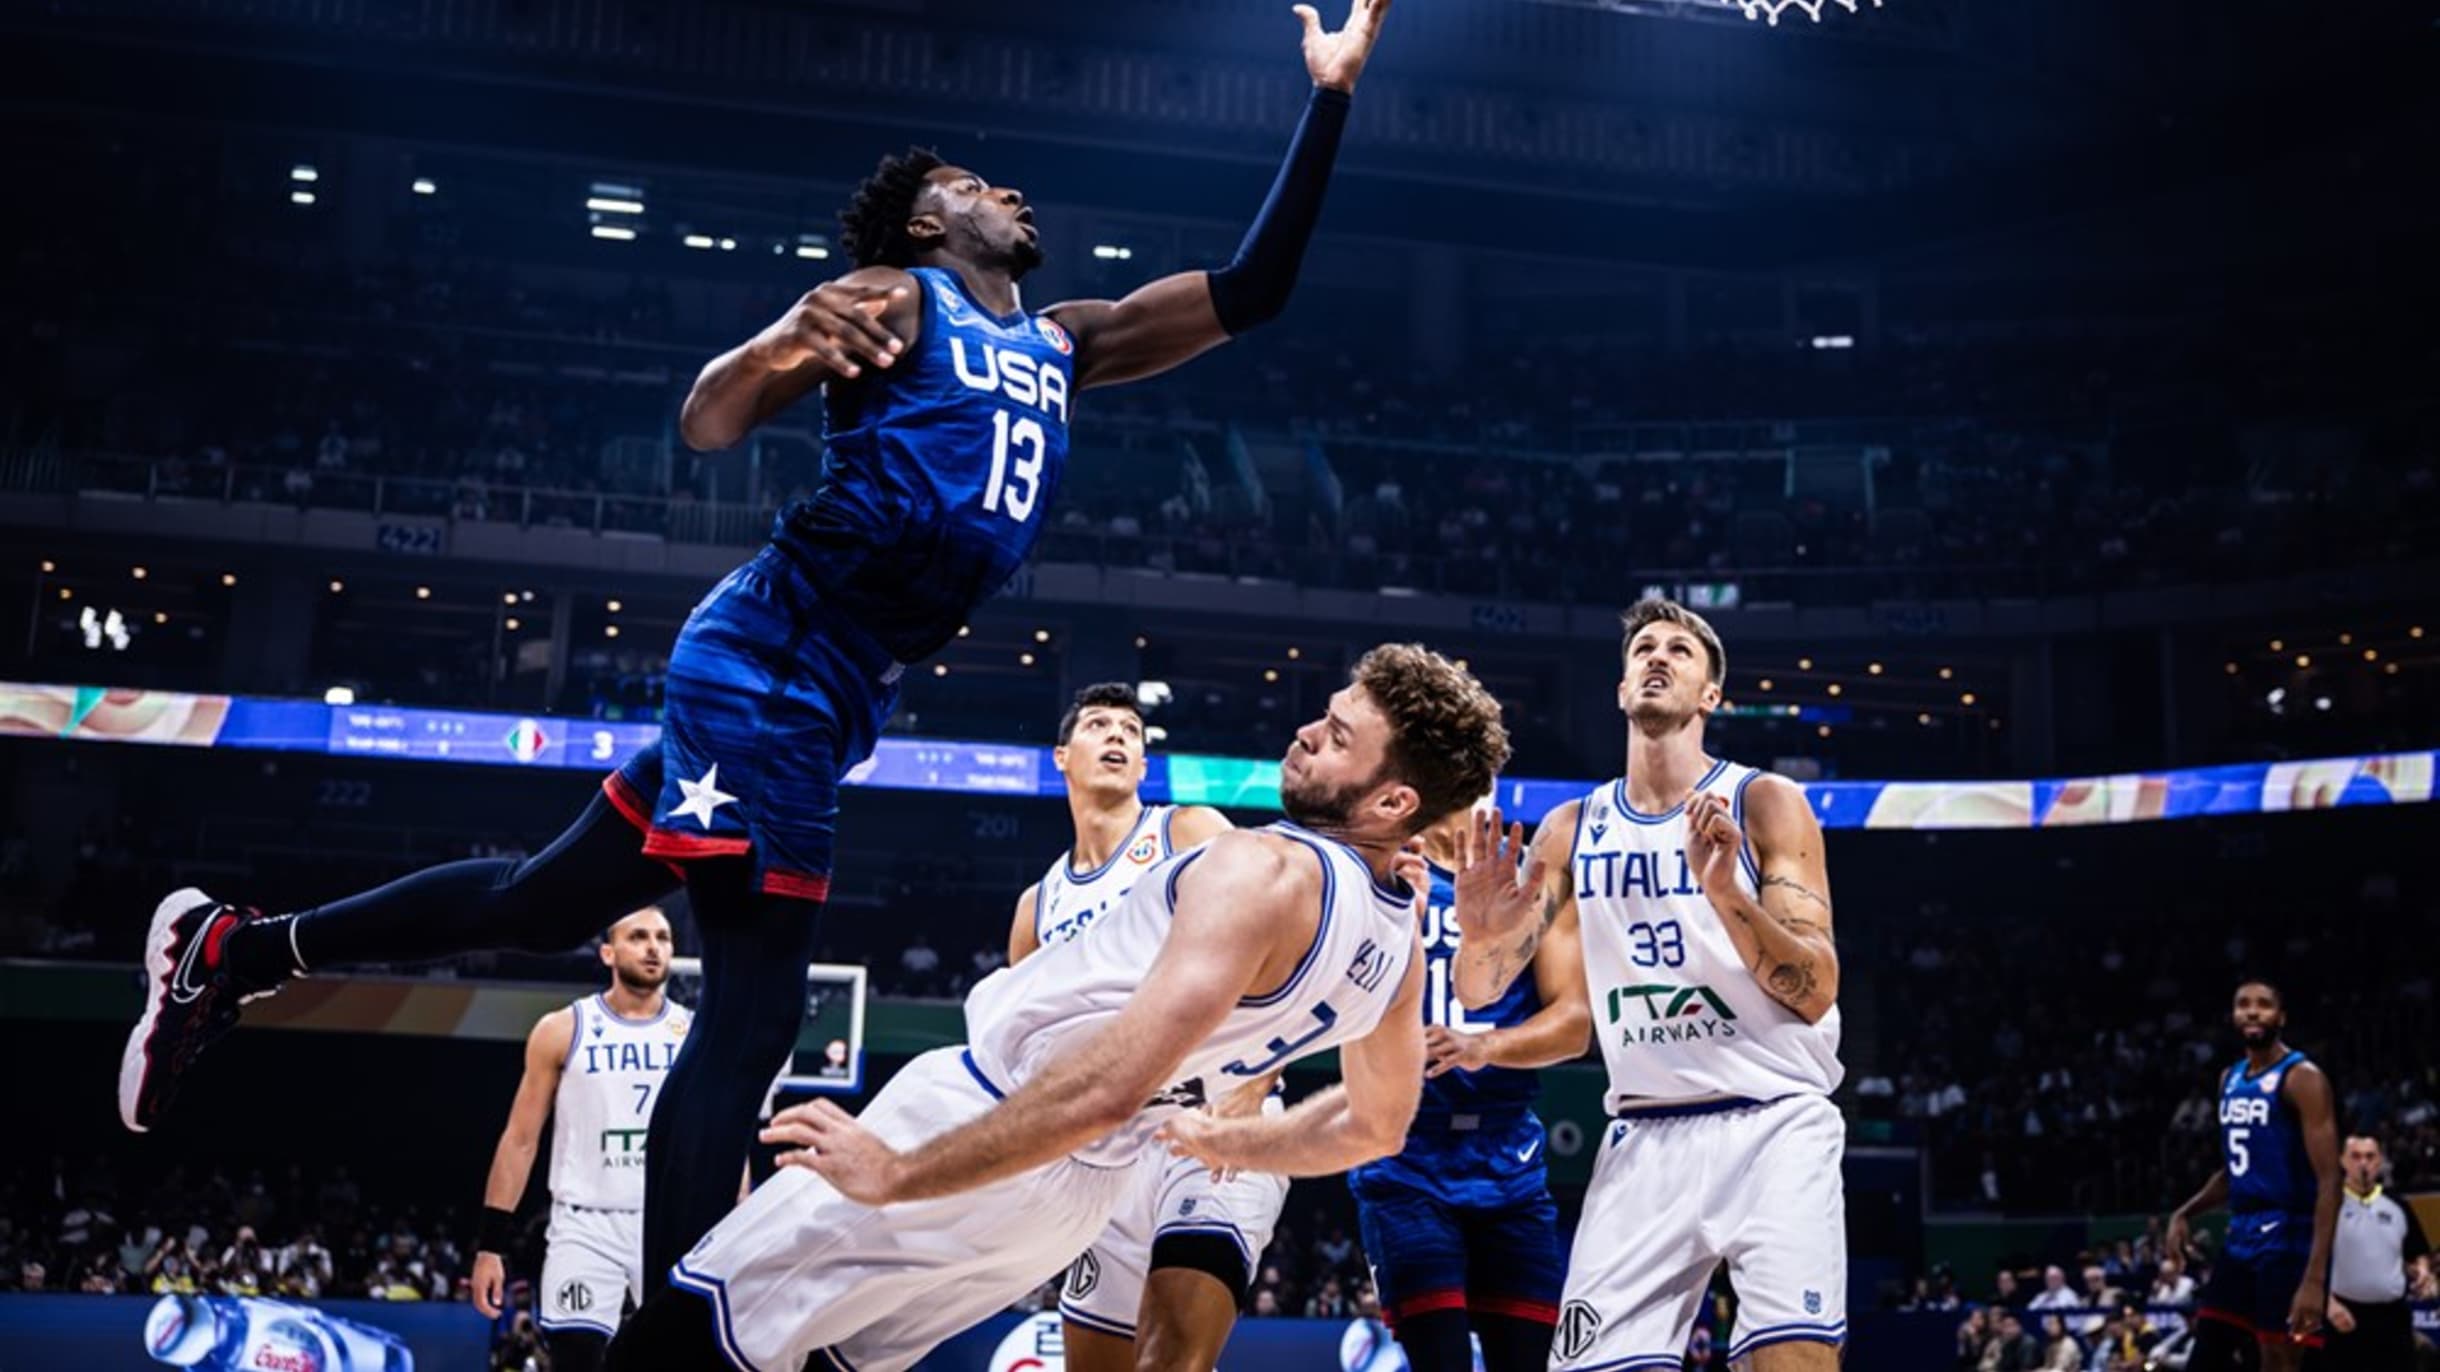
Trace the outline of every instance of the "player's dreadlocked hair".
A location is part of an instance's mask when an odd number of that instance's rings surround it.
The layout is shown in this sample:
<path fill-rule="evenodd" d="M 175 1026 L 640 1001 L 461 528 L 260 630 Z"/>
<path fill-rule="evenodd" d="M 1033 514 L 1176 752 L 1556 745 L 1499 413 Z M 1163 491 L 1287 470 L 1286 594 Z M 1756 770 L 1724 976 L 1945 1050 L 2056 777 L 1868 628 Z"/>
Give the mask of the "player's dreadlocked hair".
<path fill-rule="evenodd" d="M 839 215 L 842 248 L 857 267 L 884 266 L 903 268 L 914 265 L 917 245 L 906 229 L 916 198 L 930 173 L 946 164 L 932 149 L 910 147 L 904 154 L 885 156 L 872 174 L 856 190 L 849 204 Z"/>

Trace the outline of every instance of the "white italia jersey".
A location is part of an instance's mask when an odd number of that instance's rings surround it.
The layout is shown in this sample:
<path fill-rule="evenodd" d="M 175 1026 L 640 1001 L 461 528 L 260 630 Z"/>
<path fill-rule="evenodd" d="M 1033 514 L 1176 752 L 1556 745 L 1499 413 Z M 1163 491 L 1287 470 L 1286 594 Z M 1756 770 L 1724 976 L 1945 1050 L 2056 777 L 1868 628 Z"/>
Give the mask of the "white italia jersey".
<path fill-rule="evenodd" d="M 1697 884 L 1687 855 L 1684 805 L 1654 816 L 1630 808 L 1623 778 L 1591 792 L 1583 801 L 1575 832 L 1573 872 L 1590 1002 L 1609 1079 L 1608 1108 L 1614 1113 L 1635 1103 L 1721 1096 L 1768 1100 L 1800 1093 L 1828 1095 L 1841 1081 L 1839 1012 L 1834 1006 L 1818 1024 L 1810 1024 L 1768 995 L 1739 955 L 1721 919 Z M 1737 824 L 1744 826 L 1743 794 L 1759 772 L 1721 760 L 1696 788 L 1729 797 Z M 1758 871 L 1750 844 L 1740 855 L 1737 883 L 1750 896 L 1758 891 Z"/>
<path fill-rule="evenodd" d="M 1177 1109 L 1200 1107 L 1249 1079 L 1370 1033 L 1394 998 L 1418 944 L 1411 894 L 1376 885 L 1367 865 L 1351 848 L 1283 821 L 1264 830 L 1305 844 L 1323 864 L 1322 910 L 1312 945 L 1283 986 L 1239 1001 L 1216 1031 L 1188 1053 L 1174 1080 L 1130 1126 L 1077 1155 L 1098 1166 L 1130 1163 L 1161 1118 Z M 972 1063 L 994 1091 L 1011 1091 L 1103 1030 L 1123 1009 L 1158 956 L 1174 911 L 1177 882 L 1204 850 L 1197 848 L 1146 870 L 1116 907 L 1075 936 L 984 979 L 970 993 L 965 1007 Z"/>
<path fill-rule="evenodd" d="M 643 1208 L 645 1140 L 653 1099 L 692 1021 L 689 1009 L 666 998 L 659 1016 L 631 1021 L 613 1013 L 599 994 L 573 1002 L 574 1030 L 555 1100 L 549 1188 L 555 1203 L 599 1210 L 639 1211 Z"/>
<path fill-rule="evenodd" d="M 1107 862 L 1087 873 L 1072 870 L 1073 849 L 1054 862 L 1037 887 L 1034 927 L 1038 942 L 1044 947 L 1073 938 L 1114 907 L 1140 876 L 1158 862 L 1175 854 L 1169 831 L 1175 808 L 1161 805 L 1144 805 L 1135 825 Z"/>

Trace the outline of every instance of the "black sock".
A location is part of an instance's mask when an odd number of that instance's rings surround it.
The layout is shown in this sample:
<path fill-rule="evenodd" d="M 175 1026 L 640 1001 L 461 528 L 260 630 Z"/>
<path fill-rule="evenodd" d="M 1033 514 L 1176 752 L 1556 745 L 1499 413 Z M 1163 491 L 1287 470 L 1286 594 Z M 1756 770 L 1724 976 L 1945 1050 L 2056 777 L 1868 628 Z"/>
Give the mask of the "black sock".
<path fill-rule="evenodd" d="M 471 860 L 425 869 L 364 893 L 283 917 L 240 925 L 227 939 L 226 963 L 240 982 L 264 987 L 332 963 L 421 961 L 504 947 L 551 952 L 574 945 L 631 912 L 676 890 L 679 882 L 667 867 L 643 855 L 637 831 L 598 792 L 572 826 L 541 853 L 521 862 L 504 859 Z"/>
<path fill-rule="evenodd" d="M 1554 1326 L 1541 1321 L 1510 1315 L 1473 1312 L 1472 1317 L 1473 1328 L 1482 1345 L 1485 1372 L 1545 1372 L 1549 1365 Z"/>
<path fill-rule="evenodd" d="M 643 1226 L 644 1277 L 648 1294 L 663 1289 L 672 1266 L 734 1207 L 761 1103 L 798 1039 L 805 1011 L 805 965 L 811 960 L 821 903 L 755 892 L 749 862 L 738 858 L 691 863 L 687 886 L 702 946 L 703 984 L 691 1026 L 657 1094 L 647 1132 Z"/>
<path fill-rule="evenodd" d="M 595 1331 L 577 1330 L 547 1330 L 543 1330 L 543 1340 L 550 1357 L 551 1372 L 601 1372 L 610 1337 Z"/>
<path fill-rule="evenodd" d="M 1395 1337 L 1405 1352 L 1412 1372 L 1472 1372 L 1473 1360 L 1467 1311 L 1456 1308 L 1442 1308 L 1398 1319 L 1394 1327 Z"/>
<path fill-rule="evenodd" d="M 608 1372 L 730 1372 L 730 1365 L 721 1352 L 709 1300 L 694 1293 L 666 1287 L 647 1299 L 624 1323 L 609 1345 L 602 1367 Z"/>

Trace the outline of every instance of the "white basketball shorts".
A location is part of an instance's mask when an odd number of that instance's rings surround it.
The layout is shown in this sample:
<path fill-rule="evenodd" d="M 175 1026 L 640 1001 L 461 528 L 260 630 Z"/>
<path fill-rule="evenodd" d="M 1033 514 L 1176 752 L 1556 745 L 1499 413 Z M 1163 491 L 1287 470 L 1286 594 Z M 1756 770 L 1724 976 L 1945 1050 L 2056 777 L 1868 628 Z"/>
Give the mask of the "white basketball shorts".
<path fill-rule="evenodd" d="M 847 1199 L 810 1170 L 785 1167 L 719 1224 L 674 1270 L 672 1284 L 710 1298 L 723 1353 L 743 1372 L 796 1372 L 814 1350 L 833 1350 L 829 1363 L 858 1372 L 904 1372 L 940 1342 L 1010 1305 L 1067 1267 L 1106 1225 L 1132 1174 L 1132 1167 L 1092 1168 L 1069 1158 L 951 1197 L 872 1208 Z M 858 1118 L 892 1147 L 906 1150 L 986 1112 L 1000 1095 L 958 1047 L 919 1056 L 893 1077 Z"/>
<path fill-rule="evenodd" d="M 1156 1239 L 1169 1234 L 1210 1233 L 1229 1239 L 1242 1253 L 1249 1281 L 1278 1221 L 1289 1189 L 1286 1178 L 1264 1174 L 1241 1174 L 1215 1183 L 1208 1168 L 1190 1159 L 1175 1157 L 1155 1145 L 1129 1171 L 1128 1185 L 1108 1226 L 1071 1268 L 1059 1302 L 1061 1315 L 1079 1326 L 1133 1340 Z M 1285 1106 L 1275 1095 L 1265 1103 L 1265 1114 L 1278 1114 Z"/>
<path fill-rule="evenodd" d="M 546 1330 L 587 1330 L 614 1336 L 630 1298 L 639 1305 L 643 1297 L 640 1212 L 598 1210 L 555 1202 L 546 1235 L 546 1253 L 537 1294 L 537 1323 Z"/>
<path fill-rule="evenodd" d="M 1645 1372 L 1679 1368 L 1697 1310 L 1716 1266 L 1726 1263 L 1739 1302 L 1729 1355 L 1732 1362 L 1767 1344 L 1800 1340 L 1842 1344 L 1846 1336 L 1847 1277 L 1842 1172 L 1845 1124 L 1829 1098 L 1805 1093 L 1765 1103 L 1707 1104 L 1618 1119 L 1609 1124 L 1573 1243 L 1553 1351 L 1552 1372 Z"/>

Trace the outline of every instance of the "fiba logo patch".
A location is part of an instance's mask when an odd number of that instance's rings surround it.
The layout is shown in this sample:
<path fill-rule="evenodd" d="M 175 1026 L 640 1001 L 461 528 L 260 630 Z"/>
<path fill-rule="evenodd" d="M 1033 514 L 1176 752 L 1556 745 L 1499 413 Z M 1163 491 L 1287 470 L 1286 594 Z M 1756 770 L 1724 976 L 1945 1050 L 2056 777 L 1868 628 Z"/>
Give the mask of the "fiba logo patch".
<path fill-rule="evenodd" d="M 1581 1356 L 1591 1349 L 1602 1324 L 1602 1316 L 1588 1302 L 1577 1300 L 1568 1302 L 1562 1309 L 1555 1334 L 1557 1350 L 1561 1357 L 1571 1359 Z"/>
<path fill-rule="evenodd" d="M 579 1280 L 571 1280 L 560 1287 L 555 1296 L 556 1307 L 563 1313 L 580 1314 L 589 1311 L 593 1304 L 593 1296 L 589 1286 Z"/>
<path fill-rule="evenodd" d="M 1073 341 L 1061 326 L 1047 317 L 1037 317 L 1036 322 L 1039 331 L 1044 340 L 1063 355 L 1073 354 Z"/>
<path fill-rule="evenodd" d="M 1091 1294 L 1098 1286 L 1101 1274 L 1097 1256 L 1089 1250 L 1077 1258 L 1069 1272 L 1064 1294 L 1068 1300 L 1082 1300 Z"/>
<path fill-rule="evenodd" d="M 1126 858 L 1132 864 L 1141 865 L 1151 863 L 1158 855 L 1158 836 L 1148 833 L 1141 836 L 1127 851 Z"/>

